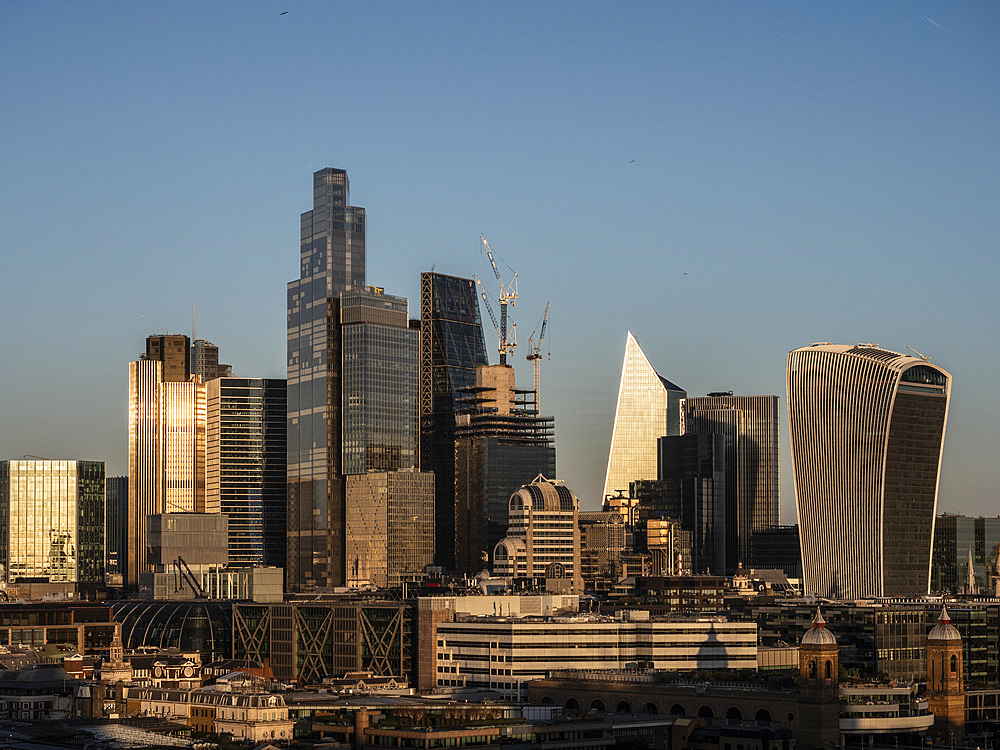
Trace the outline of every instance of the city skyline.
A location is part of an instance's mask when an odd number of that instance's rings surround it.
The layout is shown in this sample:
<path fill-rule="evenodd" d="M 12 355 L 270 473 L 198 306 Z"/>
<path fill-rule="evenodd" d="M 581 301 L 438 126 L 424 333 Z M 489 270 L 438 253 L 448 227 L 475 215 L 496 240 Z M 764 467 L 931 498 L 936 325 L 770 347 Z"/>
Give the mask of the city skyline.
<path fill-rule="evenodd" d="M 369 211 L 368 281 L 418 304 L 421 271 L 491 279 L 478 234 L 519 274 L 520 298 L 512 311 L 522 337 L 512 357 L 521 383 L 532 379 L 525 341 L 549 300 L 552 308 L 541 371 L 546 413 L 556 416 L 560 474 L 588 510 L 599 505 L 625 332 L 631 329 L 661 373 L 696 397 L 714 391 L 784 394 L 786 353 L 812 341 L 875 342 L 900 352 L 911 346 L 945 364 L 956 380 L 942 465 L 939 511 L 995 515 L 1000 404 L 993 392 L 998 230 L 997 135 L 1000 10 L 990 5 L 929 3 L 835 8 L 639 5 L 624 17 L 611 5 L 469 8 L 425 14 L 398 4 L 354 11 L 347 19 L 322 6 L 213 8 L 35 4 L 6 8 L 0 62 L 18 74 L 0 84 L 5 100 L 16 103 L 0 127 L 9 177 L 2 189 L 2 245 L 9 274 L 0 310 L 8 324 L 0 367 L 5 376 L 0 457 L 41 456 L 106 461 L 109 477 L 127 472 L 127 370 L 147 334 L 190 331 L 190 301 L 198 302 L 198 332 L 221 346 L 238 374 L 285 378 L 284 283 L 295 277 L 296 217 L 308 203 L 307 175 L 329 165 L 352 175 L 352 201 Z M 331 24 L 342 30 L 342 54 L 320 74 L 326 96 L 303 74 Z M 781 404 L 781 521 L 795 522 L 786 418 Z"/>

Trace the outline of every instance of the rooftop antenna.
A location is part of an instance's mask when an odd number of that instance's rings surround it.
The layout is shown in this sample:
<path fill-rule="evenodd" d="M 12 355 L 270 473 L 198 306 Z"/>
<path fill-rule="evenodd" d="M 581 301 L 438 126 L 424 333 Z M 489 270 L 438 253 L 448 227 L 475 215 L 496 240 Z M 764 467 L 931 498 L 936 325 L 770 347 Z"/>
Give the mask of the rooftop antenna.
<path fill-rule="evenodd" d="M 919 358 L 925 361 L 931 361 L 931 356 L 923 355 L 911 347 L 907 346 L 908 349 L 912 352 Z"/>
<path fill-rule="evenodd" d="M 192 343 L 197 339 L 195 335 L 196 331 L 195 319 L 196 321 L 196 302 L 197 301 L 193 300 L 192 305 Z"/>

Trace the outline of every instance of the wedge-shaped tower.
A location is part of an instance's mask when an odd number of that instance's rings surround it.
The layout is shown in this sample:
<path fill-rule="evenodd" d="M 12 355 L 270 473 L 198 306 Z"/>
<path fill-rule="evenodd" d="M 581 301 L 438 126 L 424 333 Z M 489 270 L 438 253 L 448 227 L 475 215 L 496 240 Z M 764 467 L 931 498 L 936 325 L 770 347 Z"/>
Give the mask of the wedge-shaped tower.
<path fill-rule="evenodd" d="M 939 472 L 951 387 L 951 375 L 925 359 L 900 354 L 869 345 L 816 344 L 789 352 L 787 384 L 791 448 L 802 553 L 805 593 L 828 597 L 855 598 L 927 595 L 928 589 Z"/>
<path fill-rule="evenodd" d="M 629 483 L 638 479 L 657 479 L 657 442 L 660 437 L 680 435 L 680 402 L 686 395 L 684 390 L 658 375 L 629 331 L 627 337 L 604 491 L 605 497 L 616 495 L 619 491 L 628 494 Z"/>

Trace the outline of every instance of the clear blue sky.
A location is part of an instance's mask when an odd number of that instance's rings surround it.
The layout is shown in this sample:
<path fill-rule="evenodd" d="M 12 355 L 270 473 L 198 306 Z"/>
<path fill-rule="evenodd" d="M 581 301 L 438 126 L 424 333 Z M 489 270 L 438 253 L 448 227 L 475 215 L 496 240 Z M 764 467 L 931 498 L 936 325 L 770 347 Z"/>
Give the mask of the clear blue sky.
<path fill-rule="evenodd" d="M 559 473 L 590 508 L 599 504 L 626 332 L 630 328 L 659 372 L 697 396 L 715 390 L 783 395 L 786 352 L 813 341 L 876 342 L 900 352 L 910 344 L 954 375 L 939 508 L 954 512 L 998 514 L 1000 407 L 998 360 L 1000 193 L 1000 5 L 994 2 L 760 3 L 410 2 L 7 2 L 0 4 L 0 290 L 0 455 L 105 459 L 111 474 L 127 471 L 127 367 L 151 332 L 190 332 L 192 299 L 198 302 L 198 334 L 215 342 L 239 375 L 284 377 L 285 283 L 298 273 L 298 215 L 311 207 L 311 172 L 328 165 L 349 170 L 353 202 L 368 209 L 368 280 L 411 299 L 411 316 L 418 313 L 418 273 L 427 270 L 490 277 L 479 233 L 519 272 L 521 297 L 514 312 L 522 345 L 551 300 L 550 335 L 542 373 L 544 409 L 556 415 Z M 783 441 L 782 521 L 796 520 L 786 436 Z M 521 346 L 514 355 L 523 384 L 532 377 Z"/>

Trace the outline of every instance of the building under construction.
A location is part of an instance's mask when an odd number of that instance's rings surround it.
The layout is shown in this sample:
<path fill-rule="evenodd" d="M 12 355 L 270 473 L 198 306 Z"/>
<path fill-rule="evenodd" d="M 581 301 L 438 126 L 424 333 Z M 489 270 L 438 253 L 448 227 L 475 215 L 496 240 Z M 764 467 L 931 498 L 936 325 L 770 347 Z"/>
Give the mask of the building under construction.
<path fill-rule="evenodd" d="M 497 543 L 507 535 L 509 502 L 511 495 L 538 475 L 556 476 L 556 458 L 554 440 L 554 418 L 539 416 L 535 408 L 534 389 L 515 389 L 513 368 L 506 365 L 477 367 L 475 386 L 463 389 L 456 418 L 455 447 L 455 520 L 454 529 L 455 571 L 461 574 L 474 575 L 489 566 L 489 555 Z"/>

